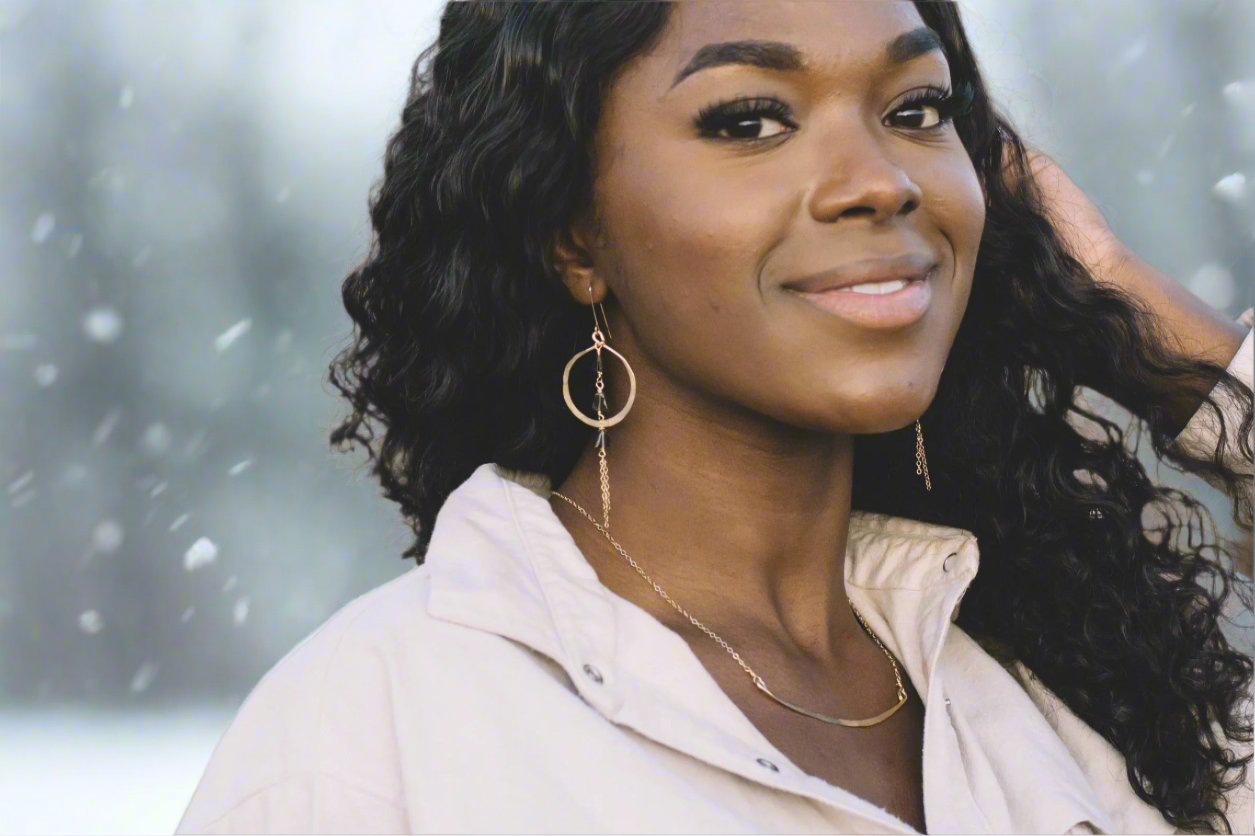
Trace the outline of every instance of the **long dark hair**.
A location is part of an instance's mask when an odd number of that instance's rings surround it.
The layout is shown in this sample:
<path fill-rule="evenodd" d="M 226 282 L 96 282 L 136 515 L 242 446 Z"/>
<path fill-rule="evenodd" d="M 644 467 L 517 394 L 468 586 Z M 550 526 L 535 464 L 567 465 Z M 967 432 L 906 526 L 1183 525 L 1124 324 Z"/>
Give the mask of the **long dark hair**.
<path fill-rule="evenodd" d="M 1230 828 L 1222 798 L 1243 779 L 1249 760 L 1226 745 L 1253 737 L 1243 709 L 1253 662 L 1229 643 L 1219 627 L 1225 599 L 1243 580 L 1219 559 L 1232 556 L 1204 506 L 1185 492 L 1154 485 L 1114 422 L 1085 408 L 1077 387 L 1119 386 L 1158 457 L 1224 488 L 1235 501 L 1237 523 L 1250 531 L 1249 487 L 1218 455 L 1196 460 L 1170 447 L 1176 432 L 1166 407 L 1185 390 L 1207 395 L 1210 380 L 1249 403 L 1251 390 L 1220 366 L 1173 353 L 1140 301 L 1092 278 L 1051 227 L 1029 173 L 1026 147 L 989 99 L 955 4 L 916 0 L 921 18 L 942 36 L 955 87 L 970 86 L 974 104 L 955 124 L 987 193 L 988 209 L 970 300 L 934 401 L 922 417 L 934 490 L 925 495 L 913 470 L 913 428 L 856 438 L 854 507 L 967 528 L 980 538 L 981 564 L 960 611 L 958 626 L 1008 658 L 1019 660 L 1125 757 L 1131 786 L 1180 830 Z M 588 343 L 588 308 L 573 301 L 549 260 L 548 242 L 592 201 L 593 142 L 603 93 L 623 64 L 655 43 L 671 13 L 670 3 L 456 2 L 444 9 L 438 39 L 415 60 L 401 122 L 387 144 L 384 175 L 371 192 L 372 249 L 343 282 L 343 302 L 354 323 L 353 338 L 330 365 L 330 380 L 352 407 L 330 436 L 333 446 L 364 447 L 386 497 L 398 503 L 416 538 L 402 556 L 423 562 L 435 517 L 447 495 L 485 461 L 545 473 L 558 485 L 570 471 L 592 432 L 565 409 L 560 384 L 564 363 Z M 592 399 L 591 363 L 572 375 L 572 391 Z M 1203 404 L 1221 423 L 1221 448 L 1234 432 L 1210 396 Z M 1250 409 L 1239 427 L 1241 452 L 1250 457 Z M 1082 434 L 1067 418 L 1079 415 L 1101 431 Z M 879 465 L 898 459 L 909 463 L 898 474 Z"/>

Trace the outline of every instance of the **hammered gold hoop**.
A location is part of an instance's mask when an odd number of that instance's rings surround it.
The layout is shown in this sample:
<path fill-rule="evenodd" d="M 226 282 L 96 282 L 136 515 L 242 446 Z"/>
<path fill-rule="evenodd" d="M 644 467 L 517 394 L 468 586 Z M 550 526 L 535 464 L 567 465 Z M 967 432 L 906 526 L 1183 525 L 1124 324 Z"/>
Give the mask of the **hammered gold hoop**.
<path fill-rule="evenodd" d="M 627 371 L 629 382 L 629 394 L 625 405 L 622 410 L 611 417 L 603 420 L 591 419 L 580 411 L 573 402 L 569 388 L 569 374 L 576 361 L 585 354 L 598 348 L 597 344 L 593 345 L 574 355 L 567 363 L 563 373 L 563 394 L 565 402 L 572 413 L 584 423 L 595 428 L 602 429 L 612 426 L 623 420 L 632 406 L 636 393 L 636 380 L 630 365 L 622 355 L 606 343 L 602 343 L 600 347 L 610 352 L 622 362 Z"/>

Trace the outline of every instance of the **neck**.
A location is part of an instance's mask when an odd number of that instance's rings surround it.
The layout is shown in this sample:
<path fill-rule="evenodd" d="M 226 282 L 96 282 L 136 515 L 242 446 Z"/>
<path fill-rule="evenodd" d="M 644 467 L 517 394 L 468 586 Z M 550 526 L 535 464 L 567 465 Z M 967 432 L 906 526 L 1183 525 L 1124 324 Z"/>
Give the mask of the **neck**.
<path fill-rule="evenodd" d="M 737 641 L 772 644 L 778 652 L 826 665 L 866 651 L 867 636 L 849 608 L 844 585 L 844 564 L 851 505 L 853 436 L 803 430 L 727 404 L 695 403 L 673 386 L 666 397 L 637 398 L 629 418 L 607 430 L 611 536 L 674 601 L 736 648 Z M 582 514 L 555 495 L 549 502 L 606 587 L 641 607 L 669 626 L 692 630 L 690 621 L 659 596 Z M 603 519 L 598 451 L 590 441 L 571 473 L 556 489 L 582 506 L 595 521 Z M 667 382 L 655 379 L 641 385 L 655 395 Z"/>

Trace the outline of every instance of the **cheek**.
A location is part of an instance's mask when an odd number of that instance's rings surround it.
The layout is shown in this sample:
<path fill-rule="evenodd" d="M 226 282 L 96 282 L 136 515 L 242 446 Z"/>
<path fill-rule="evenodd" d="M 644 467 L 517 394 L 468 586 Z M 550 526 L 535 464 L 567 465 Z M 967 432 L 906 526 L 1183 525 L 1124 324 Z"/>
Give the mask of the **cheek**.
<path fill-rule="evenodd" d="M 637 309 L 644 323 L 682 323 L 692 329 L 695 315 L 735 317 L 759 301 L 758 288 L 762 254 L 771 250 L 780 209 L 773 209 L 772 186 L 741 175 L 730 177 L 688 163 L 682 158 L 667 159 L 666 150 L 659 148 L 632 156 L 624 155 L 603 181 L 607 219 L 616 231 L 616 260 L 620 263 L 625 283 L 623 304 Z"/>
<path fill-rule="evenodd" d="M 626 158 L 618 173 L 605 178 L 603 210 L 612 231 L 615 294 L 630 327 L 638 358 L 652 363 L 672 379 L 685 381 L 695 389 L 745 403 L 764 397 L 768 405 L 780 396 L 765 397 L 766 382 L 780 376 L 780 347 L 765 322 L 760 283 L 762 255 L 771 251 L 778 226 L 761 193 L 748 194 L 743 180 L 732 189 L 728 178 L 674 164 L 660 167 L 658 156 L 650 156 L 650 166 L 631 165 Z M 650 170 L 648 177 L 631 173 Z"/>
<path fill-rule="evenodd" d="M 974 169 L 965 159 L 964 164 L 946 172 L 928 187 L 927 193 L 931 195 L 930 210 L 935 223 L 951 243 L 955 255 L 956 277 L 970 278 L 983 233 L 986 211 L 984 192 Z"/>

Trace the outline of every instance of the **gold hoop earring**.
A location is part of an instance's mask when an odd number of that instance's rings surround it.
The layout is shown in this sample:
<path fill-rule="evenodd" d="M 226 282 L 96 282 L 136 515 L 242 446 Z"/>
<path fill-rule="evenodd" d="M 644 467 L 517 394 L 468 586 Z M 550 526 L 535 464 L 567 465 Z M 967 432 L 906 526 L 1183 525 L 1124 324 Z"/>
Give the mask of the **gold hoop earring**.
<path fill-rule="evenodd" d="M 570 358 L 564 369 L 562 382 L 563 396 L 568 408 L 581 422 L 598 429 L 595 445 L 598 451 L 603 510 L 603 525 L 608 531 L 610 505 L 608 468 L 605 429 L 621 422 L 632 408 L 636 394 L 636 380 L 632 369 L 626 358 L 606 343 L 597 320 L 596 308 L 602 307 L 602 320 L 606 325 L 606 333 L 611 332 L 603 308 L 598 302 L 593 302 L 594 328 L 592 334 L 592 345 Z M 582 413 L 575 405 L 570 392 L 569 383 L 570 372 L 577 360 L 590 351 L 596 351 L 596 373 L 594 407 L 597 417 L 593 419 Z M 606 418 L 603 412 L 607 406 L 601 352 L 603 348 L 610 352 L 622 362 L 627 372 L 629 384 L 629 393 L 624 407 L 612 417 Z M 590 302 L 594 299 L 590 280 L 589 289 Z"/>
<path fill-rule="evenodd" d="M 915 454 L 916 470 L 917 475 L 923 475 L 925 482 L 926 490 L 931 491 L 932 489 L 930 476 L 928 470 L 920 421 L 917 418 L 915 422 L 916 436 L 916 450 Z"/>

